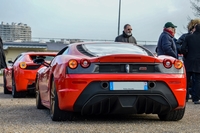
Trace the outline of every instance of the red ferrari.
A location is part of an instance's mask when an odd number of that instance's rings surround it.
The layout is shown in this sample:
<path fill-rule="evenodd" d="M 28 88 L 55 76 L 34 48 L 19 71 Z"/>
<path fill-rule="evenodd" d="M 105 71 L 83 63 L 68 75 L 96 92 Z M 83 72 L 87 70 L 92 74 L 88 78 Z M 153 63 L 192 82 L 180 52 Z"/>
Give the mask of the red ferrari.
<path fill-rule="evenodd" d="M 50 61 L 49 62 L 55 57 L 57 53 L 55 52 L 25 52 L 27 53 L 22 53 L 16 57 L 17 58 L 13 61 L 8 61 L 8 63 L 12 65 L 8 67 L 9 68 L 3 70 L 4 89 L 4 94 L 10 94 L 12 93 L 13 98 L 25 97 L 27 92 L 31 92 L 29 93 L 35 92 L 35 80 L 36 74 L 38 69 L 42 67 L 42 65 L 34 63 L 33 60 L 39 58 L 43 58 L 46 62 Z"/>
<path fill-rule="evenodd" d="M 38 70 L 36 78 L 36 105 L 38 109 L 49 108 L 52 121 L 61 121 L 71 119 L 75 113 L 79 113 L 82 115 L 93 115 L 116 114 L 140 114 L 144 113 L 149 114 L 157 114 L 160 120 L 169 121 L 174 121 L 181 120 L 184 115 L 186 102 L 186 78 L 185 69 L 182 61 L 169 56 L 162 56 L 156 57 L 147 49 L 139 45 L 115 42 L 93 42 L 89 43 L 84 42 L 71 44 L 62 49 L 50 63 L 45 62 L 43 59 L 35 59 L 35 63 L 43 64 L 44 66 Z"/>

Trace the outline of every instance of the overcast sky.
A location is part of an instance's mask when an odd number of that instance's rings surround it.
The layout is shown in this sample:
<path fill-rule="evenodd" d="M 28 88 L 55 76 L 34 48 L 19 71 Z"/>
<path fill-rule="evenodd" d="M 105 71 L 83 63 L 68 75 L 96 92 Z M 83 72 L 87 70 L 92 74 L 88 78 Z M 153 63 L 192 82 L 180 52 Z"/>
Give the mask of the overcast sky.
<path fill-rule="evenodd" d="M 31 27 L 32 31 L 32 37 L 59 38 L 68 38 L 91 39 L 101 39 L 114 40 L 117 35 L 118 31 L 118 20 L 119 0 L 0 0 L 0 17 L 1 21 L 11 24 L 13 22 L 18 23 L 22 23 L 26 24 Z M 191 8 L 190 0 L 121 0 L 121 18 L 120 33 L 122 33 L 123 28 L 124 24 L 128 23 L 132 25 L 133 31 L 133 36 L 139 41 L 157 41 L 159 36 L 163 29 L 164 24 L 169 21 L 173 22 L 174 24 L 178 26 L 177 30 L 176 39 L 184 32 L 188 32 L 184 28 L 188 23 L 188 16 L 194 18 L 193 14 L 193 10 Z"/>

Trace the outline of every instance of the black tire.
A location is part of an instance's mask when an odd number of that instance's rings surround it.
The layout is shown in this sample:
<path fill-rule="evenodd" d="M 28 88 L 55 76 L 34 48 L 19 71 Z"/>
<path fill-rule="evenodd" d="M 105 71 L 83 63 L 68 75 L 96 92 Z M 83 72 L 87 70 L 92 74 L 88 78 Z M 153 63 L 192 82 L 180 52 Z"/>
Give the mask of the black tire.
<path fill-rule="evenodd" d="M 5 75 L 5 71 L 3 74 L 4 89 L 4 94 L 11 94 L 12 92 L 7 89 L 6 85 L 7 83 Z"/>
<path fill-rule="evenodd" d="M 164 114 L 158 114 L 158 117 L 161 119 L 159 120 L 166 121 L 178 121 L 182 119 L 184 115 L 185 111 L 185 108 L 181 109 L 175 110 L 168 112 L 170 113 Z"/>
<path fill-rule="evenodd" d="M 25 92 L 17 92 L 15 82 L 14 76 L 13 74 L 12 81 L 12 94 L 13 98 L 23 98 L 27 95 L 26 94 Z"/>
<path fill-rule="evenodd" d="M 40 93 L 38 85 L 38 82 L 36 82 L 36 105 L 37 109 L 45 109 L 47 108 L 43 105 L 42 104 L 41 100 Z"/>
<path fill-rule="evenodd" d="M 60 110 L 59 105 L 58 107 L 59 103 L 58 98 L 55 85 L 54 78 L 52 78 L 52 81 L 50 93 L 50 111 L 51 119 L 54 121 L 61 121 L 72 120 L 73 118 L 73 113 L 71 112 L 64 111 Z"/>

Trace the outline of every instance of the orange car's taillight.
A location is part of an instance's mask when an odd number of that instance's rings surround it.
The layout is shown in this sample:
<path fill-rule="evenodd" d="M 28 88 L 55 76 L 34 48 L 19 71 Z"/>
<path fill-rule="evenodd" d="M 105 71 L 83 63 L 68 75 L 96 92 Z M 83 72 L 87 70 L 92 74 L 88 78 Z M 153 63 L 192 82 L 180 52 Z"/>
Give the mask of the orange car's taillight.
<path fill-rule="evenodd" d="M 20 65 L 20 68 L 25 69 L 27 66 L 25 62 L 22 62 L 18 65 Z"/>
<path fill-rule="evenodd" d="M 174 67 L 177 69 L 181 69 L 183 66 L 183 62 L 180 60 L 175 60 L 174 63 Z"/>
<path fill-rule="evenodd" d="M 70 60 L 69 60 L 68 64 L 69 68 L 74 69 L 78 67 L 78 63 L 77 60 L 73 59 L 72 59 Z"/>
<path fill-rule="evenodd" d="M 90 61 L 86 59 L 82 59 L 80 62 L 80 65 L 84 68 L 86 68 L 90 66 Z"/>
<path fill-rule="evenodd" d="M 168 69 L 172 67 L 172 61 L 168 59 L 164 59 L 163 64 L 165 68 L 169 68 Z"/>

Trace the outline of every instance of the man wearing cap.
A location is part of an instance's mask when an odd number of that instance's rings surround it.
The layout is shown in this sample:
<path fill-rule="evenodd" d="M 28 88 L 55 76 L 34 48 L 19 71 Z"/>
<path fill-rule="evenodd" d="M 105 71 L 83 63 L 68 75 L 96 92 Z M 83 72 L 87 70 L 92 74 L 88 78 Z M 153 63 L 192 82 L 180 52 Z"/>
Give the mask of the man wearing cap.
<path fill-rule="evenodd" d="M 158 57 L 160 55 L 167 55 L 171 56 L 175 58 L 178 58 L 178 55 L 176 45 L 174 41 L 175 29 L 176 28 L 178 27 L 176 26 L 171 22 L 167 22 L 164 26 L 163 32 L 161 34 L 158 41 L 157 47 L 156 49 Z"/>

